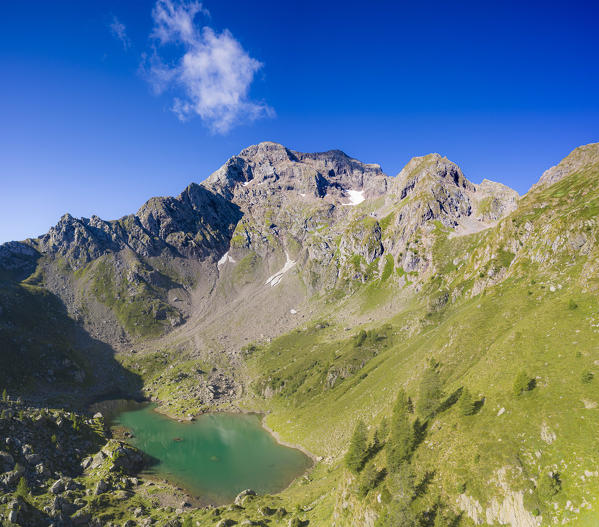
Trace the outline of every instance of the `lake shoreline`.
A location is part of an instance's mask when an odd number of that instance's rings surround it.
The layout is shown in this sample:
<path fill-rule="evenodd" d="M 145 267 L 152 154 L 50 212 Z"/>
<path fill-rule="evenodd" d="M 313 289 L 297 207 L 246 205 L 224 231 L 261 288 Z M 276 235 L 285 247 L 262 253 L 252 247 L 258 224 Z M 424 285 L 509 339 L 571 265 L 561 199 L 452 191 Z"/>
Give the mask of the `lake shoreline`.
<path fill-rule="evenodd" d="M 148 401 L 132 403 L 130 409 L 126 408 L 128 401 L 121 401 L 108 402 L 107 409 L 118 410 L 111 416 L 109 425 L 112 430 L 120 435 L 125 434 L 117 432 L 118 427 L 132 432 L 137 436 L 137 432 L 129 426 L 118 423 L 117 415 L 128 412 L 145 409 L 158 416 L 178 425 L 195 424 L 202 422 L 202 417 L 208 418 L 220 415 L 237 416 L 245 415 L 251 417 L 256 426 L 269 436 L 272 442 L 280 447 L 295 450 L 300 456 L 304 456 L 303 469 L 285 485 L 272 493 L 276 495 L 285 491 L 312 470 L 317 462 L 322 460 L 305 448 L 300 445 L 293 444 L 282 439 L 277 432 L 271 429 L 266 423 L 267 414 L 234 407 L 228 411 L 203 412 L 196 416 L 190 416 L 186 419 L 177 418 L 164 411 L 165 407 L 160 405 L 160 401 Z M 179 487 L 193 499 L 193 507 L 214 506 L 220 506 L 230 502 L 229 500 L 223 501 L 217 498 L 208 498 L 203 492 L 199 493 L 174 474 L 170 477 L 154 473 L 154 478 L 162 480 L 167 484 Z M 130 437 L 125 435 L 122 439 L 135 445 L 135 440 L 129 442 Z M 146 472 L 145 476 L 151 478 L 150 474 Z M 172 439 L 176 441 L 176 434 Z M 252 488 L 251 482 L 248 488 Z"/>

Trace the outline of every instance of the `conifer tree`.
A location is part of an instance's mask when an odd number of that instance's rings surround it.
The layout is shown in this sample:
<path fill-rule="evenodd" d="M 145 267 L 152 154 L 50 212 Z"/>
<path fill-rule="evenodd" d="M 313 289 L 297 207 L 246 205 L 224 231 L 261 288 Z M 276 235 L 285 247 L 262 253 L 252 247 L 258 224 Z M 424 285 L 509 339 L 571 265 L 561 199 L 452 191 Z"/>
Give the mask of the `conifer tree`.
<path fill-rule="evenodd" d="M 396 402 L 393 409 L 393 413 L 391 421 L 391 427 L 389 438 L 387 444 L 387 467 L 390 472 L 396 472 L 402 464 L 408 460 L 412 452 L 414 444 L 414 435 L 409 416 L 409 410 L 408 399 L 404 390 L 402 388 L 398 394 Z"/>
<path fill-rule="evenodd" d="M 379 477 L 379 473 L 376 468 L 373 462 L 369 462 L 366 466 L 362 472 L 359 480 L 358 491 L 359 496 L 363 497 L 367 495 L 370 490 L 374 489 L 377 484 Z"/>
<path fill-rule="evenodd" d="M 350 471 L 355 474 L 359 473 L 363 466 L 367 450 L 367 429 L 363 421 L 361 419 L 356 425 L 350 444 L 348 451 L 345 457 L 345 464 Z"/>
<path fill-rule="evenodd" d="M 529 376 L 522 370 L 517 376 L 514 382 L 513 390 L 515 395 L 518 396 L 520 395 L 525 391 L 531 390 L 531 380 Z"/>
<path fill-rule="evenodd" d="M 436 411 L 439 406 L 442 395 L 442 386 L 439 374 L 436 365 L 431 363 L 424 373 L 420 384 L 418 401 L 417 402 L 417 412 L 423 417 L 427 417 Z"/>
<path fill-rule="evenodd" d="M 461 394 L 459 401 L 459 408 L 461 413 L 465 416 L 469 416 L 474 414 L 476 409 L 474 398 L 467 388 L 464 388 Z"/>

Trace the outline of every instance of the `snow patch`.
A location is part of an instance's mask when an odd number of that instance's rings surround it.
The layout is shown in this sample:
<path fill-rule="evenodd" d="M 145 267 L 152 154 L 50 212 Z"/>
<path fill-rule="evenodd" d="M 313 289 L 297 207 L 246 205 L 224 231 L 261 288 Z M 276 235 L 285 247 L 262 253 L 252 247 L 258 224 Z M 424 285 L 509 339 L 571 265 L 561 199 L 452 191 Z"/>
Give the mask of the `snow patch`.
<path fill-rule="evenodd" d="M 293 314 L 297 314 L 297 310 L 293 309 L 290 309 L 290 313 Z"/>
<path fill-rule="evenodd" d="M 218 261 L 217 266 L 220 267 L 227 263 L 228 262 L 233 263 L 237 262 L 229 255 L 229 251 L 228 251 L 221 257 L 222 258 Z"/>
<path fill-rule="evenodd" d="M 306 194 L 304 193 L 300 193 L 300 196 L 305 197 L 306 197 Z"/>
<path fill-rule="evenodd" d="M 265 285 L 270 285 L 272 288 L 280 283 L 285 273 L 291 269 L 295 264 L 296 262 L 290 259 L 288 254 L 286 252 L 286 262 L 284 266 L 281 270 L 269 277 L 265 283 Z"/>
<path fill-rule="evenodd" d="M 363 190 L 346 190 L 349 195 L 350 203 L 342 204 L 344 206 L 354 206 L 359 204 L 363 202 L 365 199 Z"/>
<path fill-rule="evenodd" d="M 247 182 L 243 182 L 243 186 L 245 187 L 249 185 L 250 183 L 250 181 L 245 181 Z"/>

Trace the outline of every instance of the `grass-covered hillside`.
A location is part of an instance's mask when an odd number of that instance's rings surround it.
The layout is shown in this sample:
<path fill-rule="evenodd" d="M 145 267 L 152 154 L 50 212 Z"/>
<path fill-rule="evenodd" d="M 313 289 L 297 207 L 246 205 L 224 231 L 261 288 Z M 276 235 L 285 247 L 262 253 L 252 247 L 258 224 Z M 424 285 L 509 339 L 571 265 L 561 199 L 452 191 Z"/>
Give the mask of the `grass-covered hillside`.
<path fill-rule="evenodd" d="M 279 338 L 257 350 L 250 361 L 256 377 L 251 402 L 271 410 L 266 422 L 286 440 L 301 444 L 323 459 L 307 483 L 298 484 L 287 493 L 310 507 L 316 524 L 352 525 L 357 515 L 366 523 L 400 507 L 403 493 L 409 495 L 409 510 L 422 520 L 431 521 L 451 510 L 460 525 L 478 524 L 549 525 L 555 522 L 588 525 L 599 524 L 598 431 L 599 318 L 596 211 L 599 195 L 595 182 L 599 172 L 595 164 L 570 175 L 548 188 L 541 188 L 523 198 L 517 211 L 490 230 L 456 239 L 439 229 L 435 240 L 435 267 L 417 295 L 407 296 L 402 309 L 383 319 L 377 317 L 364 327 L 346 327 L 345 313 L 366 307 L 378 313 L 371 288 L 390 288 L 397 297 L 406 294 L 390 281 L 365 286 L 351 298 L 336 301 L 334 308 L 323 312 L 324 319 Z M 392 422 L 392 407 L 400 390 L 404 390 L 413 403 L 407 415 L 413 437 L 408 458 L 399 470 L 389 469 L 386 452 L 394 441 L 386 432 Z M 358 421 L 366 423 L 371 451 L 376 432 L 379 446 L 365 455 L 366 465 L 356 476 L 347 467 L 343 459 Z M 407 469 L 412 476 L 409 492 L 397 492 L 397 481 Z M 369 492 L 360 489 L 361 480 L 370 478 Z"/>

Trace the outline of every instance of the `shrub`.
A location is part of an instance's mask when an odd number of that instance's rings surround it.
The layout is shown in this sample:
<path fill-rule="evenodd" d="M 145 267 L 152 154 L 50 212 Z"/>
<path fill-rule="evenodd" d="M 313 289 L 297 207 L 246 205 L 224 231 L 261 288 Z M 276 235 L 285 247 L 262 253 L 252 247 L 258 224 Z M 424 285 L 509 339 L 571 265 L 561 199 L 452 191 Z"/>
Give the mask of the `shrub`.
<path fill-rule="evenodd" d="M 535 385 L 535 381 L 528 376 L 523 370 L 517 376 L 514 382 L 513 389 L 514 394 L 517 396 L 521 395 L 523 392 L 532 390 Z"/>
<path fill-rule="evenodd" d="M 357 474 L 362 470 L 367 452 L 367 430 L 364 422 L 360 420 L 356 425 L 350 444 L 348 451 L 345 457 L 345 463 L 347 467 L 352 473 Z"/>
<path fill-rule="evenodd" d="M 594 376 L 594 374 L 590 371 L 586 371 L 582 373 L 581 380 L 583 384 L 587 384 L 591 382 L 593 380 Z"/>
<path fill-rule="evenodd" d="M 30 490 L 26 480 L 24 476 L 21 476 L 21 477 L 18 483 L 15 493 L 16 496 L 19 496 L 23 498 L 27 498 L 30 494 Z"/>
<path fill-rule="evenodd" d="M 540 479 L 537 491 L 540 501 L 545 504 L 557 494 L 561 491 L 561 481 L 558 473 L 553 473 L 551 474 L 542 476 Z"/>
<path fill-rule="evenodd" d="M 366 331 L 362 329 L 356 336 L 355 345 L 355 347 L 361 347 L 364 342 L 366 339 L 367 335 Z"/>
<path fill-rule="evenodd" d="M 2 399 L 5 403 L 8 399 L 8 397 L 6 388 L 4 388 L 2 394 Z"/>
<path fill-rule="evenodd" d="M 578 304 L 572 299 L 570 299 L 568 304 L 568 308 L 571 310 L 574 310 L 578 308 Z"/>
<path fill-rule="evenodd" d="M 457 485 L 456 489 L 459 494 L 461 494 L 465 493 L 466 489 L 466 483 L 464 482 L 462 482 Z"/>

